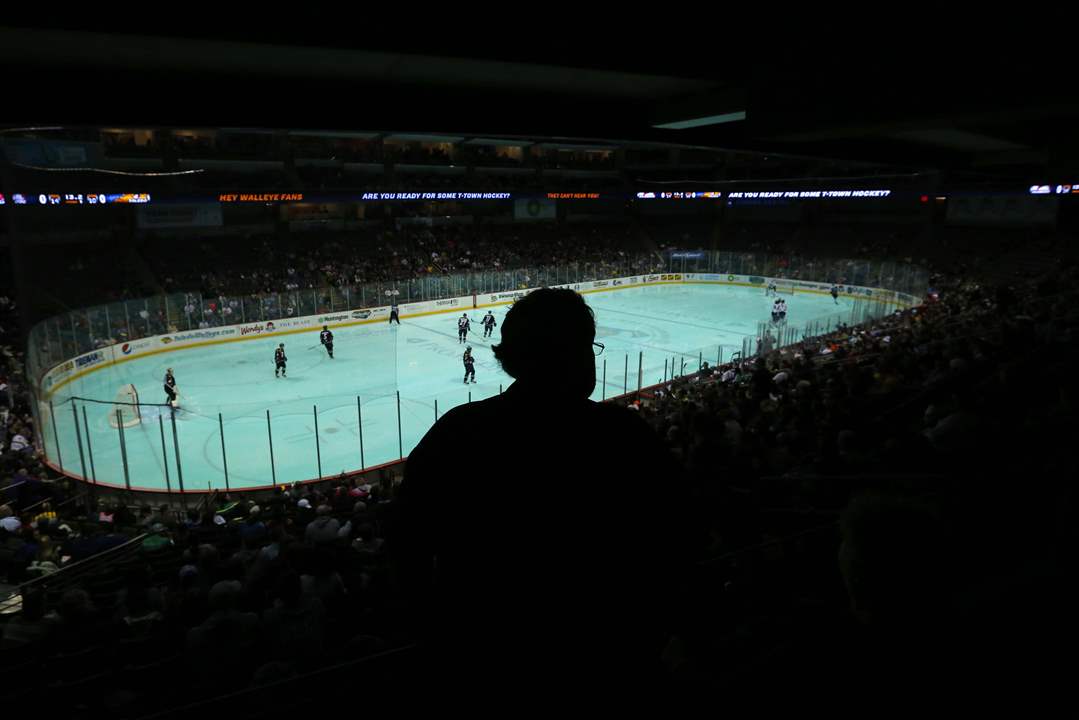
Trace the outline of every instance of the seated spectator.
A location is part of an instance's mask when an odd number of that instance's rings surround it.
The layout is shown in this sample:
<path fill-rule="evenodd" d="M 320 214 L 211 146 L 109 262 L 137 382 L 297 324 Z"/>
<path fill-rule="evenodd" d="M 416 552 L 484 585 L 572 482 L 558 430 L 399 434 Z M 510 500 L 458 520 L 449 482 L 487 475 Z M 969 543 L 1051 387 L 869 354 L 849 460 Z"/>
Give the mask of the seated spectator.
<path fill-rule="evenodd" d="M 54 636 L 63 650 L 68 651 L 81 650 L 94 645 L 104 637 L 104 628 L 98 622 L 97 610 L 87 592 L 80 588 L 73 588 L 64 592 L 57 610 L 48 617 L 54 625 Z"/>
<path fill-rule="evenodd" d="M 158 522 L 148 528 L 149 534 L 142 542 L 141 548 L 144 553 L 156 553 L 162 551 L 167 548 L 172 547 L 173 543 L 171 536 L 164 524 Z"/>
<path fill-rule="evenodd" d="M 278 579 L 274 592 L 275 598 L 274 605 L 263 613 L 263 629 L 269 653 L 273 658 L 298 664 L 302 668 L 318 660 L 324 649 L 324 608 L 320 599 L 314 595 L 303 592 L 299 575 L 291 571 L 286 571 Z"/>
<path fill-rule="evenodd" d="M 844 513 L 842 525 L 843 541 L 840 550 L 840 564 L 854 614 L 866 624 L 907 628 L 912 624 L 923 626 L 946 605 L 946 549 L 939 519 L 930 507 L 910 500 L 882 495 L 867 495 L 854 499 Z"/>
<path fill-rule="evenodd" d="M 0 528 L 2 528 L 10 533 L 15 533 L 19 531 L 21 527 L 21 523 L 19 519 L 14 513 L 10 505 L 4 505 L 0 507 Z"/>
<path fill-rule="evenodd" d="M 242 589 L 241 582 L 230 580 L 215 583 L 209 591 L 208 604 L 211 614 L 203 623 L 187 631 L 186 642 L 189 667 L 202 686 L 217 687 L 246 682 L 245 674 L 250 674 L 255 649 L 259 639 L 259 617 L 253 613 L 238 610 Z"/>
<path fill-rule="evenodd" d="M 44 502 L 39 513 L 34 516 L 33 522 L 37 527 L 41 528 L 43 524 L 47 527 L 52 522 L 56 521 L 58 517 L 56 512 L 52 508 L 50 502 Z"/>
<path fill-rule="evenodd" d="M 130 636 L 139 636 L 151 634 L 164 621 L 164 599 L 159 589 L 151 584 L 149 567 L 137 562 L 126 570 L 126 585 L 120 592 L 115 613 L 115 617 L 126 634 Z"/>
<path fill-rule="evenodd" d="M 301 497 L 296 503 L 295 515 L 297 524 L 305 527 L 316 518 L 316 511 L 313 507 L 310 499 L 306 497 Z"/>
<path fill-rule="evenodd" d="M 337 539 L 339 524 L 338 520 L 332 517 L 333 509 L 328 505 L 320 505 L 317 509 L 317 517 L 308 524 L 305 530 L 305 539 L 309 544 L 317 545 L 332 542 Z"/>
<path fill-rule="evenodd" d="M 12 452 L 26 452 L 33 449 L 26 436 L 22 427 L 17 427 L 13 436 L 9 447 Z"/>
<path fill-rule="evenodd" d="M 23 591 L 21 611 L 2 626 L 4 643 L 23 645 L 29 645 L 35 643 L 44 643 L 51 637 L 56 628 L 55 624 L 46 618 L 46 596 L 45 589 L 41 587 L 33 587 Z"/>
<path fill-rule="evenodd" d="M 384 540 L 376 535 L 374 526 L 367 524 L 356 524 L 354 529 L 351 534 L 352 540 L 352 549 L 357 552 L 372 555 L 376 555 L 382 552 L 384 544 Z"/>
<path fill-rule="evenodd" d="M 261 506 L 255 505 L 249 509 L 246 517 L 243 521 L 240 526 L 239 534 L 242 542 L 249 543 L 254 547 L 260 546 L 267 533 L 267 529 L 265 524 L 262 520 Z"/>
<path fill-rule="evenodd" d="M 333 557 L 327 549 L 317 549 L 307 553 L 306 568 L 301 577 L 301 584 L 303 592 L 312 597 L 318 598 L 327 610 L 331 612 L 342 608 L 347 591 L 340 575 L 336 569 Z"/>

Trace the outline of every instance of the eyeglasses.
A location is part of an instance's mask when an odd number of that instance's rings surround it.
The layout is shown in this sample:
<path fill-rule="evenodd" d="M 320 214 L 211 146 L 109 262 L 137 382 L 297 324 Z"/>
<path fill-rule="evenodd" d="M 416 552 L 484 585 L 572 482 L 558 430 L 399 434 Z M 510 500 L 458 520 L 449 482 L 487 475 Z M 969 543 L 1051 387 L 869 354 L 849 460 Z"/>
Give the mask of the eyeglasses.
<path fill-rule="evenodd" d="M 597 356 L 601 355 L 605 348 L 604 344 L 596 342 L 592 342 L 594 353 Z"/>

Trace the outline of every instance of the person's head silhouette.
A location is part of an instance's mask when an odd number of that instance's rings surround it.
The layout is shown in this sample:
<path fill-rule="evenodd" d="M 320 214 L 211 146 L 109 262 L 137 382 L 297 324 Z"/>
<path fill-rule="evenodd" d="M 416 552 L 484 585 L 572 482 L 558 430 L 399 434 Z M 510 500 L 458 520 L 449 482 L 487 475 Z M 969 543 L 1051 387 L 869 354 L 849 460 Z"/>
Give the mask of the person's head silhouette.
<path fill-rule="evenodd" d="M 494 354 L 506 373 L 529 387 L 543 387 L 544 391 L 584 398 L 591 395 L 596 383 L 595 356 L 592 344 L 595 338 L 595 321 L 593 312 L 577 292 L 567 289 L 542 288 L 534 291 L 521 299 L 511 307 L 502 324 L 501 343 L 492 347 Z"/>

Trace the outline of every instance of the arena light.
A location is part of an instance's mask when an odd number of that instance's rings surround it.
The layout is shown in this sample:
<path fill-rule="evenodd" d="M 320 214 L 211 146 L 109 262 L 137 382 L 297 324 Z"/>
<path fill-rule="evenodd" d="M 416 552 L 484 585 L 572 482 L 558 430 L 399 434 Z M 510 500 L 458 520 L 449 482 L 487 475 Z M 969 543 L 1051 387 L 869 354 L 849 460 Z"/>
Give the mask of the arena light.
<path fill-rule="evenodd" d="M 653 125 L 654 128 L 663 129 L 674 129 L 678 130 L 741 121 L 746 119 L 746 113 L 744 110 L 721 114 L 683 120 Z"/>
<path fill-rule="evenodd" d="M 144 172 L 123 171 L 92 167 L 45 167 L 12 162 L 12 166 L 38 171 L 56 173 L 67 173 L 88 172 L 112 175 L 134 177 L 171 177 L 191 175 L 203 173 L 204 169 L 195 169 L 174 171 Z"/>

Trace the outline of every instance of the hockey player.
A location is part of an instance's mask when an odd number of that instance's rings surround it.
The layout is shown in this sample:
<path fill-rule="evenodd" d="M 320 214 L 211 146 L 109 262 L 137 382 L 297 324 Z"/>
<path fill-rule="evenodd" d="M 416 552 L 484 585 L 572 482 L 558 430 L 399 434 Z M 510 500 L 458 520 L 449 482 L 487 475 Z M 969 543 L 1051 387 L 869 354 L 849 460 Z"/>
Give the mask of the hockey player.
<path fill-rule="evenodd" d="M 324 326 L 320 334 L 320 342 L 326 349 L 330 358 L 334 359 L 333 350 L 333 336 L 332 332 L 328 330 L 328 326 L 324 325 Z"/>
<path fill-rule="evenodd" d="M 463 314 L 458 321 L 458 326 L 459 344 L 464 344 L 467 338 L 467 334 L 470 329 L 470 321 L 466 314 Z"/>
<path fill-rule="evenodd" d="M 838 304 L 839 287 L 834 284 L 831 288 L 830 293 L 833 298 L 834 304 Z"/>
<path fill-rule="evenodd" d="M 496 322 L 494 317 L 492 311 L 488 311 L 487 315 L 483 317 L 484 338 L 488 338 L 492 335 L 494 327 L 496 327 Z"/>
<path fill-rule="evenodd" d="M 464 383 L 468 384 L 471 376 L 471 383 L 476 383 L 475 377 L 474 360 L 471 346 L 467 346 L 463 356 L 463 361 L 465 369 Z"/>
<path fill-rule="evenodd" d="M 777 286 L 774 281 L 770 281 L 766 289 L 766 296 L 775 296 L 777 293 Z"/>
<path fill-rule="evenodd" d="M 287 357 L 286 357 L 283 343 L 281 343 L 275 351 L 274 357 L 275 367 L 275 377 L 283 377 L 287 377 L 286 370 Z"/>
<path fill-rule="evenodd" d="M 396 297 L 391 301 L 391 305 L 389 323 L 392 324 L 395 320 L 399 326 L 400 324 L 399 313 L 398 309 L 398 305 Z"/>
<path fill-rule="evenodd" d="M 772 322 L 777 323 L 779 322 L 780 300 L 776 299 L 773 304 L 771 312 Z"/>
<path fill-rule="evenodd" d="M 786 318 L 787 311 L 787 307 L 785 299 L 778 299 L 777 301 L 779 305 L 779 321 L 784 322 Z"/>
<path fill-rule="evenodd" d="M 167 396 L 166 403 L 172 407 L 177 407 L 177 401 L 176 382 L 174 377 L 172 368 L 167 368 L 163 383 L 163 386 Z"/>

